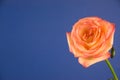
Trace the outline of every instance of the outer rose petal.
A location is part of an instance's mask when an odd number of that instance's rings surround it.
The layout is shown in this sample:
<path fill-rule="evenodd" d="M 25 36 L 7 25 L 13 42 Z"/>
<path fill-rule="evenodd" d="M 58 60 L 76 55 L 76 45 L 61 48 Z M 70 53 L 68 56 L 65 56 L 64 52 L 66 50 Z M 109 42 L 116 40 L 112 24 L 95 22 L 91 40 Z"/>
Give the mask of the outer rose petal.
<path fill-rule="evenodd" d="M 66 33 L 68 44 L 70 52 L 72 52 L 76 58 L 77 57 L 83 56 L 82 52 L 81 52 L 76 48 L 75 47 L 73 42 L 71 38 L 71 33 L 66 32 L 68 33 Z"/>
<path fill-rule="evenodd" d="M 71 48 L 71 47 L 73 44 L 72 40 L 71 39 L 71 33 L 66 32 L 68 33 L 66 33 L 68 44 L 70 52 L 73 52 Z"/>
<path fill-rule="evenodd" d="M 84 65 L 82 66 L 86 68 L 90 66 L 91 66 L 91 65 L 104 60 L 108 59 L 110 57 L 110 53 L 109 52 L 107 53 L 106 54 L 101 56 L 102 57 L 95 58 L 91 58 L 93 59 L 80 57 L 79 58 L 78 60 L 81 65 Z"/>

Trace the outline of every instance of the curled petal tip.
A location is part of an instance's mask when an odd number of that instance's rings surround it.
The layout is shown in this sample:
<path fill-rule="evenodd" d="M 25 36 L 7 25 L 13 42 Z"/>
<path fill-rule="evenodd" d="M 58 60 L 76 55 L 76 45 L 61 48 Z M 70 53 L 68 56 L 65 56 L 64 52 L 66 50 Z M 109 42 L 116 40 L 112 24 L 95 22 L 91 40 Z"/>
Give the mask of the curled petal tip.
<path fill-rule="evenodd" d="M 87 68 L 92 65 L 98 62 L 108 59 L 110 57 L 110 53 L 106 53 L 106 54 L 101 56 L 98 58 L 84 58 L 80 57 L 78 60 L 81 65 L 86 68 Z"/>

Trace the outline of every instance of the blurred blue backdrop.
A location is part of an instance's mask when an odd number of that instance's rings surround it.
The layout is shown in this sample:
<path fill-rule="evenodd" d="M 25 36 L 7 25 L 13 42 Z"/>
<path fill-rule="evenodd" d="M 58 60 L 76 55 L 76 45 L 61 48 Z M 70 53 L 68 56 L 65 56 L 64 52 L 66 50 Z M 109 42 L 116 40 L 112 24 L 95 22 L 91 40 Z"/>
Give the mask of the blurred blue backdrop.
<path fill-rule="evenodd" d="M 86 69 L 81 66 L 78 62 L 77 60 L 69 51 L 65 33 L 71 31 L 72 27 L 73 24 L 79 19 L 88 16 L 98 16 L 112 22 L 116 24 L 116 29 L 114 42 L 114 46 L 116 50 L 116 55 L 114 59 L 110 59 L 111 62 L 119 78 L 120 78 L 120 27 L 120 0 L 0 0 L 0 80 L 106 80 L 111 77 L 112 77 L 112 75 L 109 69 L 104 61 L 97 63 Z"/>

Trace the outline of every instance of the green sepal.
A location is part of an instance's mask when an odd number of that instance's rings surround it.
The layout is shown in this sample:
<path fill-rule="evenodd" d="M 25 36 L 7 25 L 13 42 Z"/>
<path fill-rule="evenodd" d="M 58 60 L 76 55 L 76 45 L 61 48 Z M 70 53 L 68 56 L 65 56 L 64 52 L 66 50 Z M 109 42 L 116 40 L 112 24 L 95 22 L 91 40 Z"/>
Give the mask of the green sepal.
<path fill-rule="evenodd" d="M 112 59 L 115 55 L 115 50 L 113 46 L 111 49 L 111 57 Z"/>

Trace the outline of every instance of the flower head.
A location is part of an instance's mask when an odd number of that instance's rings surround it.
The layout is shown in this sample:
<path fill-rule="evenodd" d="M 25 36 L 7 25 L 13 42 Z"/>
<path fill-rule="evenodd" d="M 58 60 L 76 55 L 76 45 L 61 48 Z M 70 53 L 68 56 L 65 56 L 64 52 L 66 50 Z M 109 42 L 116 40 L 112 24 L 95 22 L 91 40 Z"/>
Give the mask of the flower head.
<path fill-rule="evenodd" d="M 115 26 L 114 24 L 102 19 L 98 17 L 86 17 L 84 18 L 83 18 L 79 20 L 74 24 L 71 32 L 67 32 L 66 34 L 69 48 L 70 52 L 74 54 L 74 56 L 78 58 L 79 63 L 85 67 L 88 67 L 93 64 L 104 60 L 109 58 L 110 56 L 109 50 L 112 48 L 114 35 L 115 30 Z"/>

